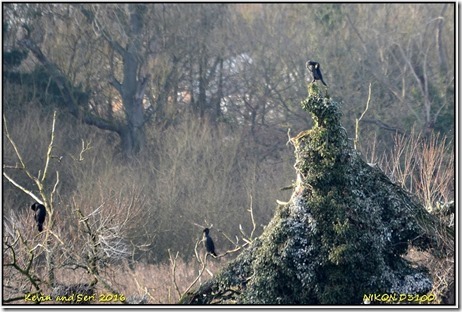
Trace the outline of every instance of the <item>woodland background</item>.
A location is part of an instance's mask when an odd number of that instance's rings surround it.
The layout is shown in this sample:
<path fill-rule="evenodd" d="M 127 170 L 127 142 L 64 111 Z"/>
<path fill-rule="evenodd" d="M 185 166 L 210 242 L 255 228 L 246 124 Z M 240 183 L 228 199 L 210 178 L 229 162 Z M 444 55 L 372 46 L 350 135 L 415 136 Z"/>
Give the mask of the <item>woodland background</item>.
<path fill-rule="evenodd" d="M 304 63 L 309 59 L 320 62 L 329 95 L 342 103 L 342 122 L 351 138 L 357 137 L 357 148 L 370 163 L 378 163 L 389 176 L 419 198 L 431 212 L 454 199 L 454 105 L 455 5 L 447 3 L 429 4 L 376 3 L 362 4 L 177 4 L 169 3 L 130 4 L 33 4 L 3 3 L 3 244 L 20 233 L 26 242 L 16 245 L 18 267 L 27 266 L 27 255 L 33 246 L 36 256 L 29 274 L 43 276 L 45 258 L 30 206 L 35 200 L 11 184 L 4 173 L 39 197 L 38 185 L 26 175 L 7 136 L 14 141 L 30 173 L 39 177 L 49 159 L 48 177 L 42 181 L 44 194 L 53 194 L 54 230 L 62 242 L 57 260 L 58 277 L 63 283 L 75 275 L 74 282 L 84 282 L 87 277 L 79 271 L 89 260 L 89 234 L 82 229 L 82 211 L 102 246 L 97 265 L 112 287 L 131 287 L 129 291 L 150 294 L 152 303 L 170 303 L 176 301 L 168 266 L 178 251 L 176 263 L 183 263 L 179 284 L 187 284 L 196 276 L 195 248 L 204 227 L 210 227 L 219 254 L 234 248 L 253 230 L 257 236 L 271 218 L 278 199 L 287 200 L 292 193 L 282 189 L 294 181 L 293 150 L 287 143 L 289 137 L 311 127 L 313 121 L 301 110 L 300 103 L 307 95 L 307 83 L 311 80 Z M 28 287 L 28 277 L 9 266 L 4 279 L 12 296 Z M 47 156 L 54 110 L 57 114 L 52 154 Z M 119 270 L 131 270 L 135 280 L 121 280 Z M 154 281 L 165 286 L 142 286 Z"/>

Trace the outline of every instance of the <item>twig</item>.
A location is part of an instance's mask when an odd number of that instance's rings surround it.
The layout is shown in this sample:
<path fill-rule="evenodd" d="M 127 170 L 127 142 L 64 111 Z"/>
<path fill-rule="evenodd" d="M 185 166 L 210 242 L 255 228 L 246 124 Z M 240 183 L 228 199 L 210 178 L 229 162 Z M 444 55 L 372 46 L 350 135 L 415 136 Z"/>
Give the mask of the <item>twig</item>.
<path fill-rule="evenodd" d="M 40 183 L 41 182 L 28 171 L 26 166 L 24 160 L 23 160 L 18 148 L 16 145 L 9 132 L 5 115 L 3 115 L 3 122 L 5 130 L 5 133 L 8 140 L 12 146 L 19 161 L 21 165 L 20 169 L 24 171 L 29 178 L 37 184 L 37 187 Z M 9 179 L 10 181 L 11 183 L 11 179 Z"/>
<path fill-rule="evenodd" d="M 253 240 L 253 235 L 256 229 L 256 225 L 253 213 L 253 202 L 251 194 L 250 196 L 250 206 L 248 211 L 249 211 L 253 227 L 250 235 L 250 239 Z"/>
<path fill-rule="evenodd" d="M 7 178 L 10 183 L 11 183 L 25 193 L 32 197 L 33 199 L 41 204 L 43 204 L 42 200 L 41 200 L 36 196 L 29 190 L 22 186 L 11 178 L 9 175 L 4 172 L 3 171 L 3 176 Z"/>
<path fill-rule="evenodd" d="M 51 135 L 50 142 L 48 146 L 46 157 L 45 167 L 44 168 L 43 175 L 41 181 L 42 183 L 45 182 L 46 177 L 48 172 L 49 164 L 51 157 L 53 146 L 55 136 L 55 132 L 56 116 L 57 112 L 55 111 L 54 111 L 52 123 Z"/>
<path fill-rule="evenodd" d="M 179 297 L 180 299 L 182 295 L 179 289 L 178 285 L 176 281 L 176 273 L 175 275 L 176 269 L 176 262 L 178 255 L 178 251 L 175 256 L 174 258 L 172 255 L 170 249 L 168 249 L 170 264 L 171 262 L 172 270 L 171 272 L 172 276 L 172 282 Z"/>
<path fill-rule="evenodd" d="M 204 259 L 204 260 L 202 263 L 202 267 L 200 270 L 198 275 L 195 279 L 188 287 L 183 293 L 180 297 L 180 298 L 182 297 L 195 285 L 202 275 L 206 268 L 207 263 L 207 259 L 208 253 L 206 253 Z"/>
<path fill-rule="evenodd" d="M 369 107 L 369 105 L 371 98 L 371 84 L 370 82 L 369 87 L 368 97 L 365 109 L 362 113 L 360 117 L 356 119 L 355 130 L 356 130 L 355 132 L 354 149 L 357 149 L 357 145 L 359 141 L 359 123 L 362 119 L 367 111 Z"/>
<path fill-rule="evenodd" d="M 82 148 L 79 154 L 79 161 L 83 161 L 84 160 L 83 153 L 91 149 L 92 149 L 91 144 L 91 142 L 87 144 L 87 145 L 85 148 L 85 143 L 83 139 L 82 140 Z"/>

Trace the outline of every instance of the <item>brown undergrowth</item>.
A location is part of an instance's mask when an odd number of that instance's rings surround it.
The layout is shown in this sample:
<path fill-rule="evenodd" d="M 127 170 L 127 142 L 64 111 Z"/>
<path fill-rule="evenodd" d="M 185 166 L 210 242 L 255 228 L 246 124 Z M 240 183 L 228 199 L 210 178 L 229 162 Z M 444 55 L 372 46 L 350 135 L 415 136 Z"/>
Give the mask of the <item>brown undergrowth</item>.
<path fill-rule="evenodd" d="M 172 265 L 168 263 L 160 264 L 149 264 L 138 262 L 132 265 L 127 261 L 112 265 L 101 272 L 101 276 L 111 285 L 113 289 L 117 289 L 118 293 L 113 293 L 107 290 L 103 285 L 98 283 L 93 293 L 85 298 L 83 292 L 79 291 L 74 293 L 76 299 L 80 297 L 80 303 L 95 304 L 123 304 L 127 303 L 136 304 L 176 304 L 179 299 L 179 295 L 176 290 L 177 286 L 182 293 L 197 277 L 202 264 L 193 259 L 187 261 L 177 258 L 175 268 L 175 281 L 173 280 Z M 61 269 L 56 271 L 56 278 L 64 285 L 77 285 L 86 282 L 90 278 L 78 270 Z M 206 269 L 196 284 L 200 285 L 221 269 L 225 265 L 227 261 L 223 259 L 218 260 L 214 259 L 208 261 Z M 42 304 L 64 304 L 69 303 L 62 298 L 70 298 L 71 294 L 56 293 L 50 288 L 45 288 L 42 294 L 42 298 L 49 296 L 50 300 L 43 301 Z M 24 300 L 16 301 L 15 304 L 34 304 L 39 303 L 31 296 L 27 298 L 26 294 Z M 22 281 L 18 280 L 18 286 Z M 62 301 L 59 301 L 58 295 Z"/>
<path fill-rule="evenodd" d="M 435 133 L 426 136 L 413 130 L 409 135 L 396 135 L 393 148 L 379 158 L 375 153 L 375 147 L 379 142 L 374 142 L 366 153 L 370 162 L 377 163 L 393 181 L 414 195 L 423 203 L 427 210 L 438 217 L 442 223 L 449 227 L 454 228 L 454 211 L 448 210 L 448 203 L 454 205 L 454 144 L 445 137 Z M 455 304 L 455 290 L 454 277 L 455 273 L 454 252 L 454 240 L 450 237 L 441 234 L 438 238 L 438 245 L 434 249 L 434 253 L 426 252 L 411 248 L 405 258 L 428 268 L 433 280 L 433 288 L 431 292 L 436 297 L 432 304 Z"/>

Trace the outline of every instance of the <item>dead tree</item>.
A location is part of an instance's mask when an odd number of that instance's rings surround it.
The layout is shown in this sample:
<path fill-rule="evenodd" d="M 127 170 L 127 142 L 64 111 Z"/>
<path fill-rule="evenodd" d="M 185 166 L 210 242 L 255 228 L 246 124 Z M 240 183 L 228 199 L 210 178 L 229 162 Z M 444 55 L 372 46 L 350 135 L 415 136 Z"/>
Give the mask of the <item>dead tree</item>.
<path fill-rule="evenodd" d="M 309 97 L 301 103 L 303 109 L 311 114 L 314 122 L 313 129 L 302 132 L 289 140 L 295 148 L 297 178 L 292 196 L 287 203 L 280 202 L 272 219 L 260 237 L 256 239 L 233 261 L 218 274 L 194 291 L 186 293 L 179 301 L 183 304 L 359 304 L 370 294 L 425 294 L 432 289 L 432 280 L 427 270 L 410 264 L 402 257 L 407 251 L 410 244 L 424 250 L 439 247 L 438 232 L 448 232 L 453 238 L 453 231 L 441 226 L 411 195 L 394 183 L 376 166 L 366 163 L 350 144 L 345 130 L 340 123 L 341 114 L 337 103 L 328 97 L 319 96 L 318 86 L 312 84 L 309 88 Z"/>

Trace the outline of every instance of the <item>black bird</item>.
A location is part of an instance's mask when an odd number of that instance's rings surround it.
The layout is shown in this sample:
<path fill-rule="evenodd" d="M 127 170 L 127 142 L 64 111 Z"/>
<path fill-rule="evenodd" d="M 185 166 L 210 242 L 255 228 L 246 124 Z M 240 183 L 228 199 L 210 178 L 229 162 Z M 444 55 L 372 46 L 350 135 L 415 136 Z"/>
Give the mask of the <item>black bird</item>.
<path fill-rule="evenodd" d="M 306 64 L 307 69 L 311 71 L 313 75 L 313 82 L 317 80 L 320 80 L 327 88 L 327 86 L 323 79 L 320 68 L 320 64 L 317 62 L 309 60 Z"/>
<path fill-rule="evenodd" d="M 37 202 L 35 202 L 31 207 L 32 210 L 35 211 L 35 215 L 34 218 L 37 223 L 39 233 L 43 231 L 43 224 L 45 220 L 46 214 L 46 210 L 45 206 Z"/>
<path fill-rule="evenodd" d="M 215 248 L 214 243 L 212 239 L 209 235 L 209 231 L 211 231 L 207 228 L 206 227 L 203 231 L 205 239 L 204 244 L 206 251 L 216 257 L 217 257 L 216 253 L 215 252 Z"/>

